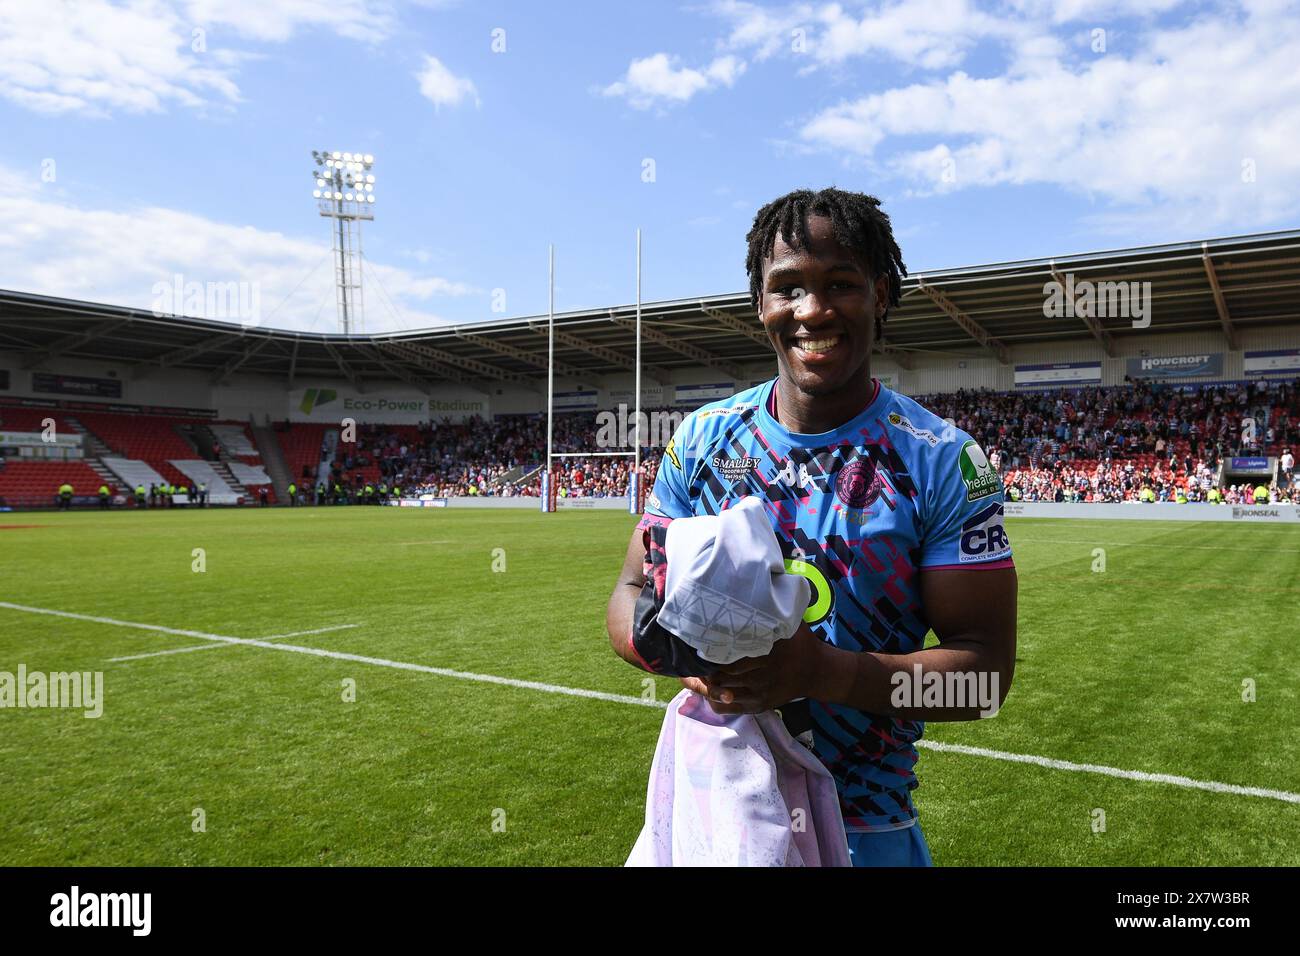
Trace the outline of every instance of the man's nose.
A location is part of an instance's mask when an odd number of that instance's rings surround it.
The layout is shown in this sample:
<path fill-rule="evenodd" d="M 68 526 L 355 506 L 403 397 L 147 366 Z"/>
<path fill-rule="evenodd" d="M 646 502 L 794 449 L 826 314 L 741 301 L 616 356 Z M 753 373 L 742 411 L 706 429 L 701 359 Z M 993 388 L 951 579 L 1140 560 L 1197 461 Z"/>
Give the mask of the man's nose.
<path fill-rule="evenodd" d="M 829 317 L 829 312 L 822 297 L 810 289 L 804 289 L 797 300 L 795 310 L 795 317 L 800 321 L 814 321 Z"/>

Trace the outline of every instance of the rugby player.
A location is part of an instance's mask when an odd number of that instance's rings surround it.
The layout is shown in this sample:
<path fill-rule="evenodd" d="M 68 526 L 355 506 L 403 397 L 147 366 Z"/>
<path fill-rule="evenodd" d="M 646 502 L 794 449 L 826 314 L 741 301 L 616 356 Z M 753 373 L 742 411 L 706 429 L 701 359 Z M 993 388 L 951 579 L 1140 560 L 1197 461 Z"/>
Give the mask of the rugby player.
<path fill-rule="evenodd" d="M 677 675 L 721 714 L 779 709 L 793 733 L 811 729 L 812 749 L 835 779 L 854 865 L 931 865 L 912 797 L 918 741 L 928 720 L 971 720 L 997 711 L 1011 685 L 1015 656 L 1017 579 L 1004 526 L 1002 482 L 970 436 L 871 377 L 870 358 L 892 306 L 898 306 L 905 267 L 888 218 L 875 197 L 835 189 L 792 191 L 761 208 L 748 235 L 747 269 L 752 300 L 777 359 L 777 378 L 687 415 L 665 451 L 645 514 L 634 533 L 606 615 L 609 638 L 617 654 L 642 669 L 664 674 L 660 661 L 643 659 L 631 640 L 634 608 L 645 582 L 650 530 L 677 518 L 716 513 L 746 495 L 762 497 L 790 572 L 808 576 L 813 597 L 801 628 L 764 657 L 739 660 L 702 678 Z M 970 686 L 975 675 L 997 696 L 988 708 L 952 690 Z M 913 685 L 918 679 L 942 692 L 922 695 Z M 924 649 L 930 629 L 939 643 Z"/>

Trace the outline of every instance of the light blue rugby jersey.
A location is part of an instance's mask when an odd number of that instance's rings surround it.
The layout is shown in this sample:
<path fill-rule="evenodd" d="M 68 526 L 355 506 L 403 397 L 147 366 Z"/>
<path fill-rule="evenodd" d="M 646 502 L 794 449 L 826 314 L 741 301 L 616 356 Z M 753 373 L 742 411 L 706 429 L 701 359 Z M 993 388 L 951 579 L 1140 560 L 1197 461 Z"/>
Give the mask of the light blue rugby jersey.
<path fill-rule="evenodd" d="M 688 414 L 665 449 L 643 522 L 717 513 L 746 495 L 762 497 L 789 568 L 810 578 L 813 595 L 807 618 L 820 638 L 847 650 L 905 653 L 921 649 L 929 628 L 919 601 L 918 568 L 988 569 L 1011 566 L 1011 550 L 1003 525 L 1003 492 L 1000 480 L 975 441 L 911 400 L 876 383 L 875 396 L 858 416 L 831 432 L 809 435 L 790 432 L 772 417 L 773 380 Z M 814 751 L 835 777 L 848 830 L 890 830 L 911 825 L 917 817 L 910 793 L 918 785 L 913 770 L 924 722 L 897 719 L 812 701 Z"/>

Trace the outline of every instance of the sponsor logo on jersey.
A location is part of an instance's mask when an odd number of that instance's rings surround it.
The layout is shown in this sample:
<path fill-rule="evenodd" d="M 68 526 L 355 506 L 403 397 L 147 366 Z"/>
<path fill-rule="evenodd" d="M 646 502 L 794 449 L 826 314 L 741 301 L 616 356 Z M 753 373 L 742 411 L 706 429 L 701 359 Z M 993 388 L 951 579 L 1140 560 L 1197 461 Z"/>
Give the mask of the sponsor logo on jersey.
<path fill-rule="evenodd" d="M 810 603 L 803 616 L 804 621 L 811 624 L 824 620 L 830 613 L 833 601 L 833 592 L 827 577 L 812 561 L 799 556 L 784 559 L 785 568 L 787 573 L 804 577 L 810 582 Z"/>
<path fill-rule="evenodd" d="M 969 440 L 964 443 L 959 454 L 959 468 L 962 479 L 967 489 L 967 501 L 972 502 L 993 494 L 1001 490 L 1000 479 L 982 450 L 974 440 Z"/>
<path fill-rule="evenodd" d="M 752 405 L 738 405 L 697 411 L 695 414 L 697 420 L 719 415 L 738 415 L 757 406 Z"/>
<path fill-rule="evenodd" d="M 665 454 L 670 458 L 673 463 L 679 470 L 683 467 L 675 451 L 675 436 L 670 439 L 664 450 Z"/>
<path fill-rule="evenodd" d="M 1001 503 L 995 502 L 983 508 L 963 523 L 959 544 L 959 563 L 967 563 L 1000 560 L 1010 556 L 1010 545 L 1003 523 L 1004 509 Z"/>
<path fill-rule="evenodd" d="M 863 509 L 879 498 L 883 488 L 883 484 L 872 459 L 859 457 L 849 462 L 839 471 L 836 480 L 836 495 L 846 507 L 853 509 Z"/>
<path fill-rule="evenodd" d="M 662 510 L 661 500 L 652 492 L 647 493 L 647 499 L 651 506 L 657 509 Z"/>
<path fill-rule="evenodd" d="M 935 447 L 940 442 L 940 438 L 931 431 L 919 428 L 913 425 L 909 419 L 896 412 L 892 412 L 886 417 L 889 424 L 905 431 L 915 437 L 928 443 L 931 447 Z"/>
<path fill-rule="evenodd" d="M 815 482 L 812 475 L 808 471 L 806 463 L 800 463 L 796 470 L 795 463 L 792 459 L 788 459 L 782 469 L 775 474 L 772 480 L 792 488 L 797 487 L 802 488 L 815 487 Z"/>
<path fill-rule="evenodd" d="M 720 473 L 724 478 L 730 481 L 736 481 L 753 471 L 760 464 L 760 459 L 756 457 L 748 457 L 730 458 L 720 455 L 712 457 L 711 462 L 714 469 Z"/>

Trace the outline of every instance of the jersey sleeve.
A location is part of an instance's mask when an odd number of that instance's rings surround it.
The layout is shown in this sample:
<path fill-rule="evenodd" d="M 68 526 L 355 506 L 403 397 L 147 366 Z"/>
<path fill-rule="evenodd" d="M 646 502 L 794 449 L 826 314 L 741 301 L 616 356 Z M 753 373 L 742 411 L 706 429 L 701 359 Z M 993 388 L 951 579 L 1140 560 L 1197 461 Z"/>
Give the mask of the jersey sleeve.
<path fill-rule="evenodd" d="M 684 420 L 663 450 L 655 482 L 647 498 L 646 515 L 670 519 L 693 516 L 694 512 L 688 492 L 688 469 L 693 466 L 688 460 L 687 452 L 690 446 L 687 436 L 693 420 L 689 417 Z"/>
<path fill-rule="evenodd" d="M 926 500 L 920 568 L 971 568 L 1011 567 L 1012 553 L 1004 522 L 1004 498 L 1001 479 L 978 444 L 963 433 L 959 433 L 956 442 L 942 444 L 932 460 L 935 467 L 925 492 Z"/>

